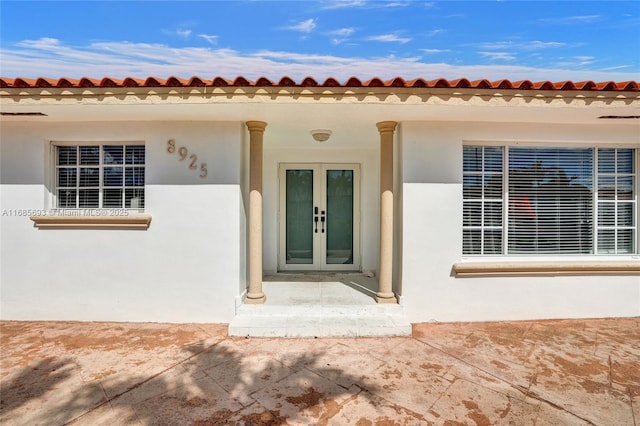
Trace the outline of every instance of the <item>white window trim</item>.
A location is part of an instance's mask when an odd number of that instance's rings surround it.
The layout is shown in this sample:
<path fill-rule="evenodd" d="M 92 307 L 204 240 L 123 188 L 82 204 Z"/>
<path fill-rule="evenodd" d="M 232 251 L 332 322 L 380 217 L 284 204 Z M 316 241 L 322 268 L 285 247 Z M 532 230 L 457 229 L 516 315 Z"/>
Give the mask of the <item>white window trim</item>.
<path fill-rule="evenodd" d="M 456 277 L 485 277 L 508 276 L 555 276 L 578 275 L 640 275 L 640 258 L 631 259 L 591 260 L 537 260 L 513 261 L 512 259 L 500 261 L 488 261 L 458 262 L 453 265 L 453 271 Z"/>
<path fill-rule="evenodd" d="M 635 246 L 636 254 L 620 255 L 599 255 L 595 253 L 587 255 L 534 255 L 528 256 L 503 254 L 499 255 L 462 255 L 460 261 L 453 264 L 451 273 L 455 277 L 541 276 L 576 275 L 640 275 L 640 146 L 632 143 L 588 142 L 567 141 L 563 140 L 553 141 L 527 141 L 507 139 L 500 140 L 496 139 L 487 140 L 471 139 L 464 139 L 461 146 L 471 145 L 505 147 L 505 162 L 509 146 L 588 148 L 610 148 L 635 149 L 635 173 L 634 188 L 636 208 L 636 225 Z M 508 190 L 505 194 L 505 202 L 508 202 Z M 504 216 L 508 214 L 507 209 L 503 209 Z M 503 186 L 506 175 L 503 170 Z M 503 237 L 503 245 L 507 239 Z M 597 227 L 596 221 L 593 228 Z M 596 204 L 593 210 L 597 210 Z"/>
<path fill-rule="evenodd" d="M 145 213 L 147 189 L 146 177 L 147 167 L 147 162 L 145 154 L 145 208 L 57 208 L 57 176 L 56 147 L 61 146 L 92 146 L 115 145 L 142 145 L 148 147 L 144 140 L 136 139 L 114 139 L 102 140 L 80 139 L 76 140 L 66 139 L 64 140 L 49 140 L 47 154 L 46 186 L 48 189 L 46 199 L 47 209 L 45 214 L 29 216 L 36 228 L 46 229 L 146 229 L 150 226 L 152 214 Z M 101 170 L 104 166 L 101 157 L 99 166 Z M 101 193 L 104 187 L 100 186 Z M 102 199 L 102 192 L 99 198 Z"/>
<path fill-rule="evenodd" d="M 64 215 L 71 212 L 61 214 L 39 215 L 30 216 L 30 219 L 34 222 L 34 226 L 41 229 L 92 229 L 101 228 L 124 229 L 145 229 L 149 228 L 152 218 L 151 214 L 134 214 L 123 216 L 109 216 L 105 214 L 104 216 L 80 215 Z"/>

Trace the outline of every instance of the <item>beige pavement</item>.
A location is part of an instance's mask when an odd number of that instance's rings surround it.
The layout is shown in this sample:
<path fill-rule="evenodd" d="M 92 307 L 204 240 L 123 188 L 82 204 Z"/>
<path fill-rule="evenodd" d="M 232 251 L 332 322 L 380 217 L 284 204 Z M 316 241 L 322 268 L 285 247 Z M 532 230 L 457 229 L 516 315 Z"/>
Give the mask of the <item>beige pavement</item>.
<path fill-rule="evenodd" d="M 413 337 L 316 339 L 229 338 L 224 325 L 42 322 L 1 322 L 1 383 L 0 424 L 4 425 L 244 425 L 324 424 L 335 425 L 581 425 L 640 425 L 640 318 L 620 319 L 436 324 L 414 324 Z"/>

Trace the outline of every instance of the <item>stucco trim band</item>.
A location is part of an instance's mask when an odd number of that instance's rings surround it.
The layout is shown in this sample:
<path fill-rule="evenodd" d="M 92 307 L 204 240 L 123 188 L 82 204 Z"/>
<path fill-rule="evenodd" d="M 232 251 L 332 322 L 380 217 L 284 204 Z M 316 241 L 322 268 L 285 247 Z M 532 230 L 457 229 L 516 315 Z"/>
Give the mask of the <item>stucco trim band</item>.
<path fill-rule="evenodd" d="M 537 276 L 576 275 L 640 275 L 640 260 L 614 260 L 590 261 L 543 261 L 521 262 L 460 262 L 453 265 L 453 275 L 460 278 L 469 277 L 498 276 Z"/>
<path fill-rule="evenodd" d="M 68 216 L 46 215 L 38 215 L 30 216 L 36 227 L 42 229 L 50 229 L 54 228 L 61 229 L 100 229 L 104 228 L 131 229 L 148 229 L 150 225 L 152 217 L 150 214 L 131 214 L 131 215 L 119 217 L 101 216 Z"/>

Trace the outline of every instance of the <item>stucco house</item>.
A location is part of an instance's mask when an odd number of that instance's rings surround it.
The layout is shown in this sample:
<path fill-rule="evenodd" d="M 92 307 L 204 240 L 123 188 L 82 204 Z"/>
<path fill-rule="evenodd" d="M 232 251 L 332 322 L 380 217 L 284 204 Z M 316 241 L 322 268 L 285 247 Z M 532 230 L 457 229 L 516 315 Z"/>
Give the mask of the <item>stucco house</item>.
<path fill-rule="evenodd" d="M 1 314 L 3 319 L 189 322 L 232 322 L 242 306 L 263 304 L 270 297 L 262 282 L 266 275 L 345 273 L 376 275 L 375 302 L 399 307 L 410 322 L 640 316 L 639 190 L 640 136 L 640 94 L 638 82 L 562 82 L 371 79 L 328 80 L 211 79 L 171 79 L 0 79 L 1 122 Z"/>

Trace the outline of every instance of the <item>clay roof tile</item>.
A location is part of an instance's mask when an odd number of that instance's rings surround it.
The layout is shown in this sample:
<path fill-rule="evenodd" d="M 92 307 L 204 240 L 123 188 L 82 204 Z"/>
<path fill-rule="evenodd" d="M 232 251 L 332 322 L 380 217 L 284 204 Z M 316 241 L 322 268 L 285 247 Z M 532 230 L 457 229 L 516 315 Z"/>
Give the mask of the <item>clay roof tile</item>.
<path fill-rule="evenodd" d="M 256 86 L 266 87 L 270 87 L 275 85 L 274 84 L 272 81 L 265 77 L 260 77 L 255 83 Z"/>
<path fill-rule="evenodd" d="M 122 80 L 105 77 L 100 80 L 87 77 L 76 80 L 61 78 L 57 80 L 44 78 L 31 79 L 21 78 L 0 78 L 0 87 L 7 88 L 34 88 L 55 87 L 59 88 L 126 87 L 198 87 L 207 86 L 222 87 L 226 86 L 283 87 L 398 87 L 419 88 L 462 88 L 512 90 L 547 90 L 564 91 L 585 90 L 608 91 L 640 91 L 639 83 L 635 81 L 616 82 L 612 81 L 599 82 L 587 81 L 578 82 L 568 81 L 561 81 L 557 82 L 545 81 L 532 82 L 528 80 L 523 80 L 512 82 L 507 79 L 496 80 L 492 82 L 486 79 L 470 81 L 465 78 L 449 80 L 443 78 L 427 81 L 421 78 L 406 80 L 401 77 L 397 77 L 384 81 L 379 78 L 373 78 L 364 82 L 354 76 L 343 83 L 332 77 L 327 78 L 322 84 L 311 77 L 305 77 L 299 85 L 290 76 L 284 76 L 276 83 L 265 77 L 260 77 L 257 81 L 253 82 L 242 76 L 238 76 L 232 81 L 218 76 L 211 80 L 205 80 L 198 77 L 192 77 L 188 80 L 172 76 L 165 80 L 161 80 L 154 77 L 149 77 L 143 80 L 132 77 L 127 77 Z"/>
<path fill-rule="evenodd" d="M 601 82 L 596 84 L 596 89 L 601 90 L 608 91 L 617 90 L 617 86 L 615 82 L 611 81 L 607 82 Z"/>
<path fill-rule="evenodd" d="M 70 88 L 77 87 L 77 80 L 72 80 L 64 78 L 59 78 L 55 85 L 55 86 L 61 88 Z"/>
<path fill-rule="evenodd" d="M 316 87 L 319 85 L 317 81 L 311 77 L 310 78 L 309 76 L 304 78 L 301 84 L 302 87 Z"/>
<path fill-rule="evenodd" d="M 229 86 L 233 83 L 229 80 L 223 79 L 224 78 L 217 76 L 219 77 L 215 77 L 211 84 L 213 85 L 211 86 L 220 87 Z"/>
<path fill-rule="evenodd" d="M 471 82 L 468 79 L 464 78 L 460 78 L 462 79 L 451 80 L 450 83 L 451 87 L 460 88 L 468 88 L 471 86 Z"/>
<path fill-rule="evenodd" d="M 575 83 L 576 87 L 579 89 L 577 90 L 593 90 L 596 88 L 596 84 L 592 81 L 581 81 L 583 82 L 579 82 Z"/>
<path fill-rule="evenodd" d="M 340 83 L 334 78 L 330 77 L 325 80 L 325 81 L 322 85 L 322 86 L 327 87 L 339 87 L 340 85 Z"/>
<path fill-rule="evenodd" d="M 296 85 L 295 81 L 289 77 L 287 76 L 285 76 L 279 81 L 278 86 L 287 87 L 295 87 Z"/>
<path fill-rule="evenodd" d="M 513 82 L 512 84 L 515 89 L 524 90 L 531 90 L 533 87 L 533 83 L 529 80 L 521 80 L 519 81 Z"/>
<path fill-rule="evenodd" d="M 346 87 L 362 87 L 363 85 L 362 81 L 356 77 L 354 76 L 353 76 L 348 79 L 344 85 Z M 384 85 L 384 84 L 380 79 L 374 78 L 368 82 L 369 84 L 365 83 L 364 86 L 369 87 L 380 87 Z"/>
<path fill-rule="evenodd" d="M 513 85 L 512 85 L 511 81 L 510 81 L 506 79 L 501 79 L 503 80 L 499 80 L 492 82 L 491 83 L 491 87 L 495 89 L 501 89 L 506 90 L 513 89 Z"/>
<path fill-rule="evenodd" d="M 396 77 L 396 78 L 389 80 L 385 81 L 385 86 L 390 87 L 402 87 L 400 88 L 406 87 L 406 83 L 405 80 L 400 77 Z"/>
<path fill-rule="evenodd" d="M 406 82 L 406 86 L 408 87 L 415 88 L 425 88 L 427 87 L 427 83 L 424 79 L 420 78 L 412 80 Z"/>
<path fill-rule="evenodd" d="M 233 81 L 232 85 L 235 86 L 252 86 L 252 82 L 244 77 L 243 76 L 239 76 Z"/>
<path fill-rule="evenodd" d="M 148 87 L 161 87 L 162 85 L 163 84 L 159 80 L 154 77 L 149 77 L 144 81 L 143 86 Z"/>
<path fill-rule="evenodd" d="M 186 85 L 188 87 L 202 87 L 206 86 L 206 82 L 200 78 L 196 76 L 194 76 L 189 79 Z"/>
<path fill-rule="evenodd" d="M 618 90 L 625 91 L 637 91 L 639 90 L 639 86 L 638 82 L 632 81 L 629 81 L 625 82 L 618 82 L 617 85 Z"/>
<path fill-rule="evenodd" d="M 135 79 L 130 77 L 126 77 L 122 82 L 122 86 L 125 87 L 138 87 L 143 85 L 144 81 L 139 79 Z"/>
<path fill-rule="evenodd" d="M 13 83 L 14 87 L 23 88 L 28 88 L 33 86 L 34 80 L 20 78 L 16 78 Z"/>
<path fill-rule="evenodd" d="M 386 87 L 387 83 L 383 81 L 377 77 L 375 77 L 368 80 L 363 83 L 361 82 L 361 84 L 365 87 Z M 354 83 L 360 81 L 357 77 L 352 77 L 349 79 L 354 81 Z M 349 86 L 349 81 L 345 86 Z M 357 87 L 357 83 L 353 85 Z"/>
<path fill-rule="evenodd" d="M 79 80 L 78 86 L 84 88 L 89 88 L 96 87 L 100 85 L 100 81 L 94 79 L 86 78 L 86 77 Z"/>
<path fill-rule="evenodd" d="M 182 87 L 187 86 L 189 85 L 189 81 L 173 76 L 171 76 L 166 80 L 165 85 L 169 87 Z"/>

